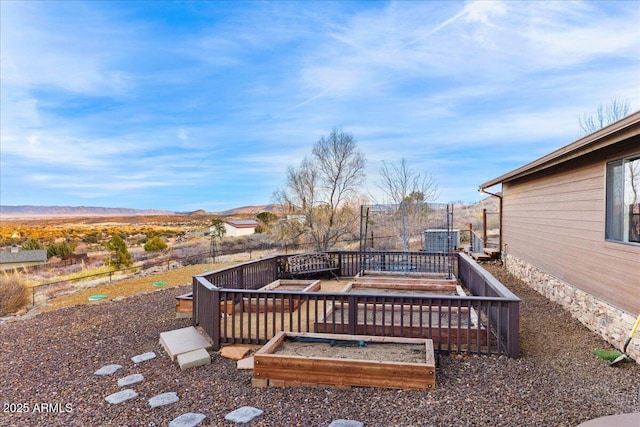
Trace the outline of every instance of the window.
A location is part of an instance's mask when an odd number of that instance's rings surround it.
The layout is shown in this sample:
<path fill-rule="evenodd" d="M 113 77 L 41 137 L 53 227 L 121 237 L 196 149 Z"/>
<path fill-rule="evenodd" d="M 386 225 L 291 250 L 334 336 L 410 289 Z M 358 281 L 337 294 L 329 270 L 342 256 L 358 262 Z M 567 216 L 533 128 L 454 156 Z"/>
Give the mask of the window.
<path fill-rule="evenodd" d="M 606 225 L 605 236 L 607 240 L 640 244 L 640 157 L 634 157 L 614 161 L 607 164 L 606 177 Z"/>

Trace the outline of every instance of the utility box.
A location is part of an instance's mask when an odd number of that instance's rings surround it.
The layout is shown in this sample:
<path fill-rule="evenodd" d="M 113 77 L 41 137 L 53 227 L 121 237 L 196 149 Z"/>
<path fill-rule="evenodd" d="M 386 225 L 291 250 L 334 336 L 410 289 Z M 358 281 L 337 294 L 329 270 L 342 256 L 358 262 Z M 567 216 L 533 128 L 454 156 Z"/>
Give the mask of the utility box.
<path fill-rule="evenodd" d="M 434 229 L 424 230 L 424 251 L 431 253 L 446 253 L 453 250 L 457 250 L 460 245 L 460 230 Z"/>

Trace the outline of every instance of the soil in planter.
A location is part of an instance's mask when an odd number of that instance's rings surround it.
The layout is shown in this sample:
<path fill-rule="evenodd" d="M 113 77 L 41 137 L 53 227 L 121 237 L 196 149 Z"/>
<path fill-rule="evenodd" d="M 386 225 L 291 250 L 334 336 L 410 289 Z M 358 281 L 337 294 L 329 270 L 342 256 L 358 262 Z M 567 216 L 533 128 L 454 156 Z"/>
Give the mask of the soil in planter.
<path fill-rule="evenodd" d="M 291 341 L 285 339 L 273 354 L 280 355 L 291 355 L 307 357 L 320 357 L 338 359 L 373 360 L 385 362 L 412 363 L 419 363 L 424 364 L 426 359 L 426 350 L 424 344 L 384 343 L 367 343 L 365 340 L 365 345 L 360 345 L 361 341 L 354 341 L 348 344 L 344 343 L 333 344 L 324 342 L 309 342 Z"/>

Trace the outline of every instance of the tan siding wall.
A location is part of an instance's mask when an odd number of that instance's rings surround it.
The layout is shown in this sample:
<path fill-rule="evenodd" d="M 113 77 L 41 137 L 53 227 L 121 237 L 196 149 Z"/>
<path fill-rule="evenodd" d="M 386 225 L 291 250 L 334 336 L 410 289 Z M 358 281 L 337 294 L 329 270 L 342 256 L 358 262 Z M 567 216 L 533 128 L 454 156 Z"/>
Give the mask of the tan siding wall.
<path fill-rule="evenodd" d="M 526 178 L 503 184 L 503 239 L 507 252 L 550 274 L 623 310 L 636 314 L 640 311 L 640 246 L 606 242 L 604 238 L 605 204 L 605 161 L 640 151 L 636 148 L 629 151 L 598 156 L 592 155 L 551 172 L 542 173 Z"/>

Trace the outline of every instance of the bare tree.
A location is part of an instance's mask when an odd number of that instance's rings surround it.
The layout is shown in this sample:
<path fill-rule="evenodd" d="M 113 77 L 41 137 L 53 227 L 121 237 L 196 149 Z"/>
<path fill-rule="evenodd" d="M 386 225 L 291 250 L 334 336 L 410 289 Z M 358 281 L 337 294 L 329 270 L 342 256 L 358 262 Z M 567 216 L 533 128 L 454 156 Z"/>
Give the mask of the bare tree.
<path fill-rule="evenodd" d="M 590 134 L 610 124 L 627 116 L 630 111 L 630 106 L 628 102 L 615 98 L 607 105 L 600 104 L 595 112 L 591 113 L 584 113 L 579 119 L 579 124 L 584 136 Z"/>
<path fill-rule="evenodd" d="M 335 128 L 327 137 L 321 137 L 313 147 L 311 157 L 305 157 L 298 167 L 289 167 L 287 173 L 287 184 L 285 189 L 277 191 L 274 196 L 282 206 L 286 206 L 293 214 L 303 218 L 294 220 L 295 228 L 299 234 L 308 236 L 314 244 L 317 250 L 327 250 L 335 245 L 341 238 L 354 235 L 358 223 L 357 212 L 352 203 L 364 178 L 365 158 L 357 148 L 357 144 L 353 136 Z"/>
<path fill-rule="evenodd" d="M 438 186 L 436 181 L 430 174 L 418 172 L 408 166 L 405 158 L 402 158 L 399 164 L 390 164 L 384 161 L 380 169 L 381 181 L 378 186 L 386 196 L 387 201 L 398 205 L 404 201 L 412 201 L 427 202 L 435 200 L 439 194 Z"/>
<path fill-rule="evenodd" d="M 400 220 L 403 249 L 408 252 L 411 232 L 411 224 L 420 227 L 422 222 L 426 221 L 427 210 L 423 207 L 438 197 L 439 193 L 437 182 L 430 174 L 418 172 L 407 165 L 406 159 L 402 158 L 399 164 L 390 164 L 384 161 L 380 170 L 381 182 L 377 184 L 385 196 L 384 203 L 390 203 L 396 205 Z"/>

